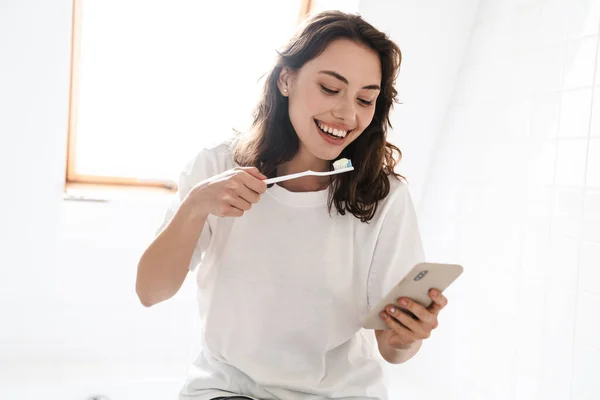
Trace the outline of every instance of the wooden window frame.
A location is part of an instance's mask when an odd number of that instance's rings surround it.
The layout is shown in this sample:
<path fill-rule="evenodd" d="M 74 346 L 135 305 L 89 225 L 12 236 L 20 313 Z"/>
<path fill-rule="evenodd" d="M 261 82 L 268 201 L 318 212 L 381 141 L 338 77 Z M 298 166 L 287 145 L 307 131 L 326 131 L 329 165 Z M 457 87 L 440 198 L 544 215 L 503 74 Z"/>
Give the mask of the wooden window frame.
<path fill-rule="evenodd" d="M 68 120 L 66 169 L 65 186 L 95 185 L 161 188 L 171 190 L 176 190 L 176 184 L 171 181 L 138 179 L 115 176 L 103 176 L 79 174 L 76 170 L 76 154 L 77 132 L 80 71 L 81 39 L 82 9 L 84 0 L 73 0 L 72 9 L 71 64 L 69 98 L 69 113 Z M 302 0 L 298 18 L 298 24 L 310 13 L 312 6 L 312 0 Z"/>

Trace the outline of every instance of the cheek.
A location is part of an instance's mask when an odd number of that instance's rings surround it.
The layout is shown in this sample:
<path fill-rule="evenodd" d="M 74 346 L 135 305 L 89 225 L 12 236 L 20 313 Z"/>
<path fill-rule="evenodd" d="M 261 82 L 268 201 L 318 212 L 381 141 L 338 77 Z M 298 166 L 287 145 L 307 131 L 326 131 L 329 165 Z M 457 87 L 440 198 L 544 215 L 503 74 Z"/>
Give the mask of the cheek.
<path fill-rule="evenodd" d="M 305 124 L 311 115 L 314 115 L 314 110 L 317 105 L 318 98 L 312 93 L 304 87 L 302 90 L 297 91 L 294 95 L 290 100 L 290 114 L 295 123 Z"/>
<path fill-rule="evenodd" d="M 373 107 L 371 108 L 362 108 L 364 109 L 358 111 L 357 114 L 358 122 L 362 133 L 370 124 L 371 123 L 374 116 L 375 108 Z"/>
<path fill-rule="evenodd" d="M 308 116 L 312 117 L 323 113 L 326 111 L 331 109 L 333 104 L 332 98 L 329 98 L 321 93 L 321 92 L 311 87 L 307 87 L 302 93 L 303 101 L 303 107 L 304 113 Z"/>
<path fill-rule="evenodd" d="M 335 96 L 329 96 L 325 94 L 314 84 L 304 84 L 301 90 L 298 94 L 298 105 L 302 107 L 300 111 L 305 116 L 310 117 L 307 119 L 312 119 L 312 117 L 319 116 L 330 112 L 337 107 L 337 101 Z"/>

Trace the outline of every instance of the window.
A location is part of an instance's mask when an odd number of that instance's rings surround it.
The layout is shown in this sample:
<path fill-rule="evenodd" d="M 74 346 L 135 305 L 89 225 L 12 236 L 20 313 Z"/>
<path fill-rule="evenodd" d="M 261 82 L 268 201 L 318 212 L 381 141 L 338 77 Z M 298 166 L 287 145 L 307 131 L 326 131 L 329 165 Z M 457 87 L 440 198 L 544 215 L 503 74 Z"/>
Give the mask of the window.
<path fill-rule="evenodd" d="M 195 0 L 74 0 L 74 19 L 67 183 L 122 184 L 173 188 L 182 167 L 202 147 L 217 142 L 231 135 L 232 129 L 243 130 L 249 126 L 252 111 L 262 83 L 258 78 L 267 73 L 279 47 L 291 36 L 299 19 L 308 13 L 311 4 L 309 0 L 270 0 L 206 2 Z"/>

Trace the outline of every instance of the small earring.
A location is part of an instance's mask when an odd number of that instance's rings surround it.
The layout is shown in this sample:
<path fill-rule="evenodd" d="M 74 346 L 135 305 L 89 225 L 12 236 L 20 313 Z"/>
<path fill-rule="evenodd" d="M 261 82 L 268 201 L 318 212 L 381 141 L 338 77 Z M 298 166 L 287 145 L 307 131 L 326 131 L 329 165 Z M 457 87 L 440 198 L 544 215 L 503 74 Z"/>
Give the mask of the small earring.
<path fill-rule="evenodd" d="M 285 94 L 289 93 L 288 92 L 288 91 L 285 87 L 283 90 L 284 95 Z"/>

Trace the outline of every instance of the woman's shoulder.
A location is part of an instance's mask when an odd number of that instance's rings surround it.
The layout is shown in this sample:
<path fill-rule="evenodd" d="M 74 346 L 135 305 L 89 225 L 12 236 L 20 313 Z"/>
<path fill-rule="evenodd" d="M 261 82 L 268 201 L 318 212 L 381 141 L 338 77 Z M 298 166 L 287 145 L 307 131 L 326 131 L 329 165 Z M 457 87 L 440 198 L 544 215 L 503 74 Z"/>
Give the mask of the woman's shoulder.
<path fill-rule="evenodd" d="M 233 148 L 235 144 L 235 138 L 231 138 L 229 139 L 205 145 L 199 152 L 197 156 L 198 158 L 207 160 L 215 164 L 218 169 L 228 170 L 236 166 L 233 157 Z"/>
<path fill-rule="evenodd" d="M 194 184 L 211 177 L 236 167 L 233 159 L 232 144 L 232 140 L 228 140 L 217 143 L 206 145 L 196 152 L 192 158 L 185 165 L 181 174 L 180 179 L 184 179 L 190 183 Z"/>
<path fill-rule="evenodd" d="M 404 179 L 390 174 L 388 175 L 389 185 L 389 192 L 381 202 L 379 208 L 378 206 L 381 217 L 384 217 L 389 214 L 393 214 L 402 213 L 408 205 L 412 209 L 413 205 L 412 199 L 408 182 Z"/>
<path fill-rule="evenodd" d="M 219 164 L 233 164 L 233 154 L 232 147 L 234 143 L 234 139 L 228 139 L 228 140 L 210 143 L 202 147 L 196 154 L 195 159 L 202 162 L 211 162 Z"/>
<path fill-rule="evenodd" d="M 408 182 L 404 178 L 400 177 L 391 174 L 387 176 L 389 183 L 389 187 L 390 189 L 388 194 L 385 199 L 389 201 L 393 201 L 397 197 L 401 197 L 410 196 L 410 190 Z"/>
<path fill-rule="evenodd" d="M 390 184 L 390 191 L 389 195 L 391 195 L 408 190 L 408 185 L 407 181 L 403 178 L 392 174 L 388 174 L 387 177 Z"/>

